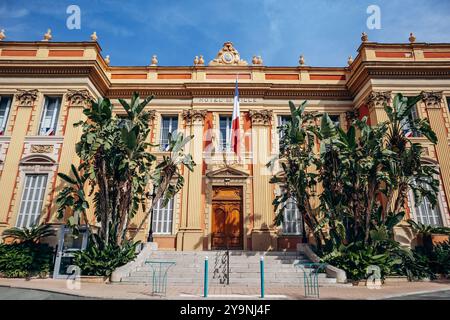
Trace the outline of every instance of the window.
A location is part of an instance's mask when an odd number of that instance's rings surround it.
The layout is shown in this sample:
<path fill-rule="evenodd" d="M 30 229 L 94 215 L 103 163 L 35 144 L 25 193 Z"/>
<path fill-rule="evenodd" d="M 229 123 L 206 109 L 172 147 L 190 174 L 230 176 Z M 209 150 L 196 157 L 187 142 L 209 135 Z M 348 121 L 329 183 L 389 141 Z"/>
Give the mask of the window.
<path fill-rule="evenodd" d="M 334 124 L 336 127 L 340 127 L 340 115 L 329 115 L 329 116 L 331 120 Z"/>
<path fill-rule="evenodd" d="M 0 96 L 0 135 L 4 135 L 6 128 L 9 114 L 11 105 L 12 97 L 8 96 Z"/>
<path fill-rule="evenodd" d="M 409 124 L 405 123 L 403 129 L 404 134 L 409 137 L 419 137 L 421 136 L 419 132 L 415 130 L 411 130 Z M 416 105 L 414 106 L 413 106 L 409 115 L 408 116 L 409 120 L 413 122 L 414 121 L 418 119 L 419 119 L 419 117 L 417 105 Z"/>
<path fill-rule="evenodd" d="M 301 221 L 302 223 L 300 213 L 296 205 L 295 201 L 291 198 L 292 199 L 289 199 L 284 210 L 283 216 L 284 220 L 282 224 L 282 230 L 283 234 L 287 234 L 298 235 L 302 234 Z"/>
<path fill-rule="evenodd" d="M 447 105 L 449 111 L 450 113 L 450 97 L 448 97 L 447 99 L 446 97 Z"/>
<path fill-rule="evenodd" d="M 437 203 L 433 210 L 432 206 L 428 200 L 429 199 L 424 198 L 421 204 L 418 207 L 415 203 L 414 206 L 414 211 L 416 218 L 417 221 L 422 223 L 423 224 L 428 225 L 439 226 L 443 226 L 441 215 L 439 207 L 439 203 Z"/>
<path fill-rule="evenodd" d="M 45 99 L 44 109 L 42 115 L 39 132 L 39 135 L 50 136 L 56 134 L 57 124 L 59 113 L 61 102 L 61 97 L 50 97 L 46 96 Z"/>
<path fill-rule="evenodd" d="M 232 117 L 230 116 L 220 116 L 220 139 L 219 143 L 220 143 L 219 147 L 220 151 L 230 151 L 231 149 L 231 137 Z"/>
<path fill-rule="evenodd" d="M 153 211 L 153 222 L 152 229 L 153 233 L 158 234 L 171 234 L 172 232 L 173 213 L 174 205 L 174 200 L 172 197 L 169 201 L 166 207 L 162 207 L 163 199 L 161 199 L 156 206 Z"/>
<path fill-rule="evenodd" d="M 176 116 L 162 116 L 161 125 L 160 147 L 160 151 L 164 151 L 168 148 L 169 144 L 169 133 L 173 134 L 177 132 L 178 126 L 178 117 Z"/>
<path fill-rule="evenodd" d="M 291 116 L 287 115 L 281 115 L 279 116 L 278 117 L 278 128 L 279 138 L 282 139 L 283 134 L 280 130 L 280 127 L 285 125 L 289 120 L 290 122 Z"/>
<path fill-rule="evenodd" d="M 424 198 L 420 205 L 417 205 L 414 200 L 413 192 L 411 190 L 409 193 L 409 200 L 412 205 L 414 213 L 416 218 L 415 220 L 422 223 L 426 225 L 441 226 L 443 225 L 442 218 L 440 210 L 439 201 L 440 193 L 437 194 L 438 202 L 433 209 L 431 204 L 428 199 Z M 437 178 L 439 177 L 434 177 Z"/>
<path fill-rule="evenodd" d="M 16 225 L 16 226 L 21 228 L 26 227 L 30 227 L 38 223 L 41 212 L 43 205 L 44 196 L 47 183 L 47 174 L 25 174 L 25 181 L 21 201 L 18 219 Z"/>

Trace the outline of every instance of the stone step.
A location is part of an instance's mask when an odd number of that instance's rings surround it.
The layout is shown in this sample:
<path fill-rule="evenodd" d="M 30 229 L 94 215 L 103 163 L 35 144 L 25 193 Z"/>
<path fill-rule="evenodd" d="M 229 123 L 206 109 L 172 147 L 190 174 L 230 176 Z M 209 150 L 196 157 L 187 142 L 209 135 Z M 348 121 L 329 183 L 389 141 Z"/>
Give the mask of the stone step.
<path fill-rule="evenodd" d="M 266 270 L 291 269 L 297 268 L 301 270 L 303 265 L 308 262 L 300 261 L 299 262 L 287 264 L 265 263 L 264 266 Z M 179 263 L 181 264 L 175 263 L 177 264 L 171 266 L 169 270 L 180 269 L 204 269 L 204 263 Z M 261 264 L 251 263 L 242 263 L 230 262 L 229 266 L 230 268 L 245 269 L 259 269 Z M 209 269 L 226 269 L 228 264 L 213 264 L 209 263 Z M 138 270 L 144 269 L 147 270 L 151 270 L 155 267 L 149 264 L 144 264 L 142 267 L 138 267 Z"/>
<path fill-rule="evenodd" d="M 264 285 L 304 285 L 303 279 L 283 279 L 275 278 L 273 279 L 264 279 Z M 177 279 L 172 279 L 168 278 L 167 281 L 167 285 L 194 285 L 203 286 L 203 279 L 196 280 L 190 279 L 181 278 Z M 256 286 L 260 284 L 260 279 L 231 278 L 230 279 L 230 285 L 236 284 L 237 285 L 248 285 Z M 151 284 L 152 280 L 148 278 L 142 277 L 130 277 L 125 280 L 121 283 L 146 283 Z M 327 278 L 323 278 L 318 280 L 319 285 L 330 284 L 335 284 L 337 279 Z M 209 279 L 209 283 L 213 284 L 222 283 L 217 279 Z"/>
<path fill-rule="evenodd" d="M 230 250 L 230 255 L 239 256 L 254 256 L 258 255 L 273 256 L 293 255 L 297 255 L 300 253 L 296 251 L 252 251 L 234 250 Z M 188 256 L 197 255 L 205 256 L 208 255 L 210 256 L 215 255 L 222 255 L 226 254 L 226 250 L 216 251 L 218 250 L 208 251 L 174 251 L 166 250 L 168 251 L 159 250 L 152 253 L 153 254 L 168 255 L 172 254 L 183 255 L 190 255 Z"/>

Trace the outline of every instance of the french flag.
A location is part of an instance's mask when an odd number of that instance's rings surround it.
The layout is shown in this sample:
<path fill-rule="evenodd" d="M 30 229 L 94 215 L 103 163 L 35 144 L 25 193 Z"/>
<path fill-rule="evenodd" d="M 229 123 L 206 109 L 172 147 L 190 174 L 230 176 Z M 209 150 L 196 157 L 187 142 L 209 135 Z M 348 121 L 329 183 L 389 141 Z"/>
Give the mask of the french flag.
<path fill-rule="evenodd" d="M 234 104 L 232 117 L 231 132 L 231 148 L 234 153 L 238 156 L 238 159 L 240 159 L 240 133 L 239 135 L 240 127 L 240 122 L 239 120 L 240 116 L 239 103 L 239 99 L 238 80 L 236 79 L 235 91 L 234 100 Z"/>

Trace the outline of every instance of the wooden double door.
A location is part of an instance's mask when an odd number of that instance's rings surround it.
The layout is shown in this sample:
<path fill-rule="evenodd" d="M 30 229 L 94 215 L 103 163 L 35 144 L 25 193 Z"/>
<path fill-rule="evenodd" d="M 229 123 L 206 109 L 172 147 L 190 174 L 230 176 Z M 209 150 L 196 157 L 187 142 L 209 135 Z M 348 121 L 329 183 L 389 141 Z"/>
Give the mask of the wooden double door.
<path fill-rule="evenodd" d="M 242 187 L 217 187 L 213 189 L 212 212 L 212 250 L 218 250 L 231 249 L 238 250 L 243 249 L 243 223 L 242 200 Z"/>

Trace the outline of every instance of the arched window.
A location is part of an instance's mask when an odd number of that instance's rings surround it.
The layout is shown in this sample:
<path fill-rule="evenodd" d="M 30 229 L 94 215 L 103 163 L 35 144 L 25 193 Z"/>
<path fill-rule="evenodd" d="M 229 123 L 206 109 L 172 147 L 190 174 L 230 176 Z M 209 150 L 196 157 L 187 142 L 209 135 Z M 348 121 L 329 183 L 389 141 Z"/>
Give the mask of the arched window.
<path fill-rule="evenodd" d="M 52 177 L 55 169 L 55 161 L 46 155 L 40 154 L 31 154 L 20 161 L 20 179 L 21 183 L 20 200 L 16 223 L 16 227 L 24 228 L 24 227 L 28 228 L 39 223 L 44 208 L 45 198 L 47 194 L 48 184 Z"/>

